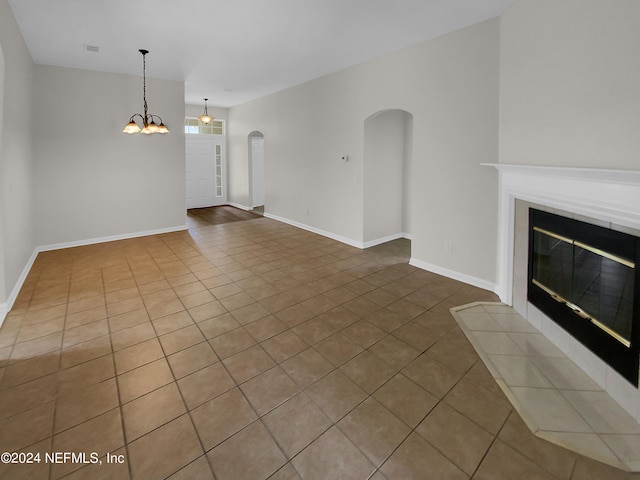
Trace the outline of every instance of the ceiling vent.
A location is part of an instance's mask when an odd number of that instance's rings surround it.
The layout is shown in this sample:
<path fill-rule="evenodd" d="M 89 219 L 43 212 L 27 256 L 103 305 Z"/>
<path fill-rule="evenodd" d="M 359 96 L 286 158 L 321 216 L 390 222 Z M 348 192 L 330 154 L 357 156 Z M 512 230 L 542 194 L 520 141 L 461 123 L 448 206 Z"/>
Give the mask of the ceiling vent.
<path fill-rule="evenodd" d="M 90 52 L 99 52 L 99 46 L 89 45 L 85 45 L 85 49 Z"/>

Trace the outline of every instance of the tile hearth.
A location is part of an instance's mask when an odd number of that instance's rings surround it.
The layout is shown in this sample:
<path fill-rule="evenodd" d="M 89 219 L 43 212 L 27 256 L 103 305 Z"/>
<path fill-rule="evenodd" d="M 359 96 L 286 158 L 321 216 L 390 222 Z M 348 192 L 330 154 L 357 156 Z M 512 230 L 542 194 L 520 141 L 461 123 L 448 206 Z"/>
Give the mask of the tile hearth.
<path fill-rule="evenodd" d="M 452 314 L 505 394 L 533 433 L 537 436 L 594 459 L 628 471 L 640 471 L 640 425 L 591 379 L 534 327 L 510 307 L 500 303 L 476 302 L 451 309 Z"/>

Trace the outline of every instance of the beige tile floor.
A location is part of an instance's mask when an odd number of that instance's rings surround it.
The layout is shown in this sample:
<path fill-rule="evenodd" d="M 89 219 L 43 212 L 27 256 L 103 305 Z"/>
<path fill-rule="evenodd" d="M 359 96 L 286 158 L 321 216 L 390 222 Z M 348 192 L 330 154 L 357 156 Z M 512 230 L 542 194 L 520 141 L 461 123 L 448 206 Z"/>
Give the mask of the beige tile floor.
<path fill-rule="evenodd" d="M 0 464 L 0 479 L 298 479 L 557 479 L 590 480 L 638 478 L 534 437 L 512 407 L 449 312 L 449 308 L 475 301 L 496 301 L 493 294 L 408 266 L 409 243 L 403 239 L 363 251 L 263 217 L 225 225 L 198 224 L 188 231 L 50 252 L 39 255 L 13 308 L 0 331 L 0 451 L 24 453 L 15 459 L 41 459 L 31 464 Z"/>
<path fill-rule="evenodd" d="M 536 435 L 610 465 L 629 471 L 640 472 L 640 424 L 619 405 L 597 384 L 534 327 L 510 307 L 499 303 L 475 302 L 451 309 L 454 317 L 507 397 L 528 426 Z"/>

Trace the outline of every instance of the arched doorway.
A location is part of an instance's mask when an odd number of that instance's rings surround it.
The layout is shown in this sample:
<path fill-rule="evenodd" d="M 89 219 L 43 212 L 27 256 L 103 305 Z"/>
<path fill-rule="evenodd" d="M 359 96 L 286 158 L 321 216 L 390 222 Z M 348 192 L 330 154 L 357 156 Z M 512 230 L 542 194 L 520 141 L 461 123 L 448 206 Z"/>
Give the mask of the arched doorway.
<path fill-rule="evenodd" d="M 365 119 L 364 126 L 364 197 L 363 240 L 365 246 L 371 246 L 398 238 L 411 238 L 411 194 L 410 183 L 413 142 L 413 115 L 406 111 L 395 109 L 377 112 Z"/>
<path fill-rule="evenodd" d="M 250 206 L 255 209 L 257 207 L 264 207 L 265 203 L 265 176 L 264 153 L 264 135 L 258 131 L 253 131 L 248 135 L 249 169 L 249 192 Z"/>

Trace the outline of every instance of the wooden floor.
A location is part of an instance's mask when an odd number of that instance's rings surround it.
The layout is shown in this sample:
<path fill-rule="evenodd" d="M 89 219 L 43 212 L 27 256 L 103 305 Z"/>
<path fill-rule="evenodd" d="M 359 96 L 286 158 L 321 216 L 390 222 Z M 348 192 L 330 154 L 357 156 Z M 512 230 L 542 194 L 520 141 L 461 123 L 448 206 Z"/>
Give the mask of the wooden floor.
<path fill-rule="evenodd" d="M 211 207 L 188 209 L 187 212 L 189 228 L 197 228 L 198 226 L 223 224 L 233 222 L 249 220 L 263 216 L 252 211 L 247 211 L 227 205 Z"/>

